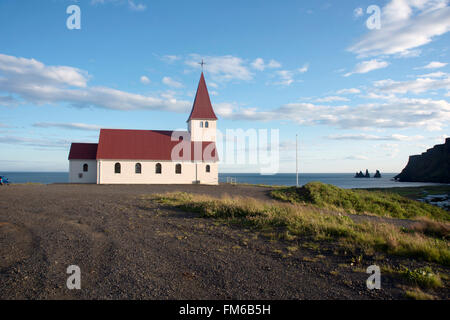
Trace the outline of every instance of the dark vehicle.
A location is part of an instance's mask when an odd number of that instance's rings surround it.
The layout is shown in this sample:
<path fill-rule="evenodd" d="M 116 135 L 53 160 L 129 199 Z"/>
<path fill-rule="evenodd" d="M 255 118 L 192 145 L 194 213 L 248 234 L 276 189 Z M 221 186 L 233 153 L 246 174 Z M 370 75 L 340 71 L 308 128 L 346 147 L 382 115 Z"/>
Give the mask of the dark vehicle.
<path fill-rule="evenodd" d="M 0 176 L 0 185 L 9 185 L 10 183 L 7 177 L 4 176 Z"/>

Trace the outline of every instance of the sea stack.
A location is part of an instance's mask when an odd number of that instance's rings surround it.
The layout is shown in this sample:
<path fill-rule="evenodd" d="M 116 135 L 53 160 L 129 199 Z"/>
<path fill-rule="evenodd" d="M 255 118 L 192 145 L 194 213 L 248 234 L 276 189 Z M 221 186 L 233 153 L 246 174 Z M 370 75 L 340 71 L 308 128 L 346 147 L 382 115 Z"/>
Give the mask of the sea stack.
<path fill-rule="evenodd" d="M 399 175 L 395 176 L 394 179 L 404 182 L 425 182 L 446 183 L 450 183 L 450 138 L 446 138 L 445 144 L 436 145 L 420 155 L 414 155 L 410 156 L 407 166 L 402 171 Z"/>

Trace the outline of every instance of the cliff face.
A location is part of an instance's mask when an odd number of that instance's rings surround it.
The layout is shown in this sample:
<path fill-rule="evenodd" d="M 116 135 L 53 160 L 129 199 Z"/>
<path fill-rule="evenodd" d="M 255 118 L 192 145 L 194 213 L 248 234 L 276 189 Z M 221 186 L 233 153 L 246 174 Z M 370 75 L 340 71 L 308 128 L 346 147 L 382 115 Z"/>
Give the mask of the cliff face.
<path fill-rule="evenodd" d="M 414 155 L 409 157 L 409 160 L 407 165 L 400 174 L 394 178 L 405 182 L 429 182 L 450 183 L 450 138 L 446 138 L 445 144 L 437 145 L 430 149 L 420 155 Z"/>

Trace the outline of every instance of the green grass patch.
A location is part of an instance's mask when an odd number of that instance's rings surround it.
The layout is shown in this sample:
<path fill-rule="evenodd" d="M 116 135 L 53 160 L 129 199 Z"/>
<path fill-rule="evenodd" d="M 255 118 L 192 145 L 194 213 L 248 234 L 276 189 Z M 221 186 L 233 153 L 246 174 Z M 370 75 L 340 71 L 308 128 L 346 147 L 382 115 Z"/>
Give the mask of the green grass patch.
<path fill-rule="evenodd" d="M 342 189 L 332 185 L 325 184 L 318 182 L 311 182 L 300 188 L 293 187 L 279 188 L 271 191 L 272 197 L 276 199 L 294 203 L 312 204 L 319 207 L 334 210 L 357 214 L 374 214 L 380 216 L 408 219 L 419 217 L 426 217 L 434 220 L 443 221 L 450 221 L 450 213 L 438 207 L 406 198 L 398 194 L 378 191 L 356 190 L 352 190 Z"/>
<path fill-rule="evenodd" d="M 429 266 L 424 268 L 410 270 L 407 268 L 402 269 L 399 273 L 408 283 L 414 285 L 418 286 L 422 288 L 438 288 L 443 286 L 441 279 L 439 275 L 433 272 L 433 271 Z"/>
<path fill-rule="evenodd" d="M 409 231 L 405 232 L 393 225 L 367 222 L 361 223 L 356 223 L 347 216 L 330 213 L 317 207 L 286 203 L 266 202 L 260 201 L 253 198 L 233 197 L 226 197 L 219 199 L 203 195 L 196 195 L 184 193 L 169 193 L 152 195 L 143 199 L 150 199 L 164 205 L 175 207 L 190 212 L 196 212 L 202 217 L 221 219 L 229 223 L 259 230 L 263 234 L 271 235 L 271 238 L 290 240 L 299 236 L 306 241 L 332 241 L 342 247 L 361 250 L 365 252 L 381 251 L 386 253 L 434 262 L 444 265 L 450 265 L 450 247 L 448 241 L 427 236 L 420 232 Z M 284 237 L 289 234 L 289 238 Z"/>
<path fill-rule="evenodd" d="M 450 194 L 450 185 L 444 185 L 440 186 L 431 186 L 409 187 L 382 188 L 364 189 L 370 191 L 375 191 L 387 193 L 392 193 L 412 199 L 420 199 L 427 195 L 437 195 Z"/>

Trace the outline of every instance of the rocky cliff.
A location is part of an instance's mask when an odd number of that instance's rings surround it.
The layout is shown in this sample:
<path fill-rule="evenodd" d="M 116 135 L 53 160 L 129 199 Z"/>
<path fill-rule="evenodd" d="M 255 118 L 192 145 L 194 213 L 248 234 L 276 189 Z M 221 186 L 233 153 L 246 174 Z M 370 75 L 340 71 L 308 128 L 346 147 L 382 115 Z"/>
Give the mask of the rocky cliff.
<path fill-rule="evenodd" d="M 429 182 L 450 183 L 450 138 L 446 138 L 445 144 L 437 145 L 430 149 L 420 155 L 414 155 L 409 157 L 409 160 L 407 165 L 400 174 L 395 177 L 396 180 L 408 182 Z"/>

